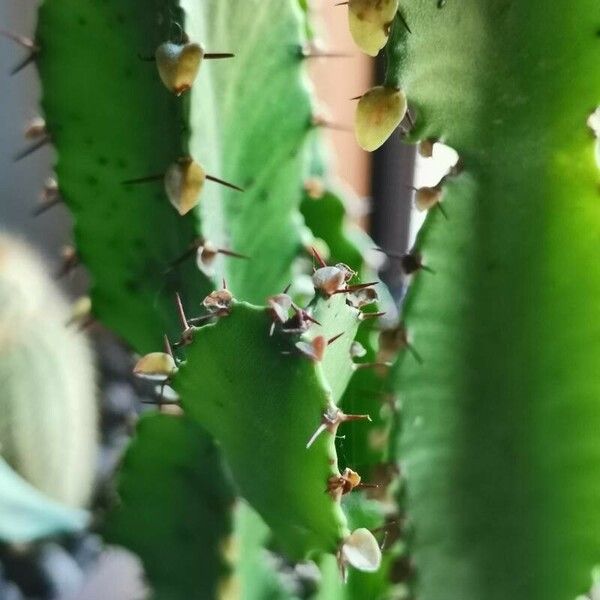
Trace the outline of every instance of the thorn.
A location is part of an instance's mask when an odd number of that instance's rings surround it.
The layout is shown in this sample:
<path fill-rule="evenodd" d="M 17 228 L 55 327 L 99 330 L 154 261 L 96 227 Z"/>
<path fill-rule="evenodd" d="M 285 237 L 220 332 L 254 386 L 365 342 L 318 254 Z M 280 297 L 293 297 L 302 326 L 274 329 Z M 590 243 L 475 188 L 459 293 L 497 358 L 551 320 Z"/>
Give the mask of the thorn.
<path fill-rule="evenodd" d="M 203 244 L 203 239 L 199 238 L 192 242 L 187 250 L 180 256 L 170 263 L 165 273 L 168 273 L 185 261 L 193 256 Z"/>
<path fill-rule="evenodd" d="M 179 293 L 176 293 L 176 300 L 177 310 L 182 328 L 182 335 L 180 341 L 173 345 L 176 347 L 185 346 L 191 342 L 194 331 L 189 322 L 186 316 L 181 298 Z"/>
<path fill-rule="evenodd" d="M 33 40 L 24 36 L 10 32 L 6 30 L 0 30 L 0 36 L 4 37 L 30 50 L 39 50 Z"/>
<path fill-rule="evenodd" d="M 206 179 L 213 182 L 217 183 L 229 188 L 240 192 L 246 191 L 242 188 L 230 183 L 223 180 L 210 175 L 206 175 Z"/>
<path fill-rule="evenodd" d="M 400 10 L 399 10 L 397 14 L 400 20 L 406 29 L 411 35 L 412 33 L 412 32 L 408 24 L 405 19 Z"/>
<path fill-rule="evenodd" d="M 220 59 L 234 58 L 236 54 L 230 53 L 208 53 L 204 54 L 203 59 L 209 60 Z"/>
<path fill-rule="evenodd" d="M 449 220 L 449 218 L 447 214 L 446 209 L 443 207 L 441 202 L 438 202 L 436 206 L 440 212 L 446 220 Z"/>
<path fill-rule="evenodd" d="M 163 396 L 164 392 L 165 382 L 161 386 L 161 391 L 158 399 L 146 400 L 141 400 L 142 404 L 159 406 L 157 407 L 161 408 L 163 406 L 167 406 L 172 405 L 177 406 L 181 405 L 179 400 L 165 400 Z"/>
<path fill-rule="evenodd" d="M 50 142 L 51 139 L 49 135 L 46 135 L 30 146 L 23 150 L 13 157 L 13 161 L 17 162 L 27 157 L 35 152 Z"/>
<path fill-rule="evenodd" d="M 321 268 L 327 267 L 327 264 L 321 256 L 314 246 L 311 248 L 314 257 L 317 261 Z"/>
<path fill-rule="evenodd" d="M 217 252 L 226 256 L 242 259 L 249 260 L 251 259 L 251 257 L 243 254 L 239 253 L 226 249 L 218 249 Z"/>
<path fill-rule="evenodd" d="M 292 283 L 289 283 L 285 288 L 282 293 L 285 294 L 287 294 L 289 291 L 292 285 Z"/>
<path fill-rule="evenodd" d="M 378 484 L 374 484 L 362 483 L 361 481 L 361 483 L 357 485 L 355 489 L 377 489 L 381 486 Z"/>
<path fill-rule="evenodd" d="M 332 122 L 324 118 L 325 117 L 315 116 L 312 120 L 312 126 L 317 127 L 338 131 L 349 132 L 347 133 L 353 132 L 353 128 L 349 126 Z"/>
<path fill-rule="evenodd" d="M 386 532 L 390 528 L 394 526 L 398 528 L 399 530 L 401 525 L 399 520 L 395 519 L 395 520 L 390 521 L 379 527 L 371 529 L 371 533 L 375 534 L 381 532 Z"/>
<path fill-rule="evenodd" d="M 350 98 L 350 101 L 355 101 L 359 100 L 363 97 L 362 93 L 361 95 Z"/>
<path fill-rule="evenodd" d="M 34 41 L 29 38 L 4 30 L 0 30 L 0 35 L 12 41 L 29 50 L 29 54 L 10 71 L 10 76 L 15 75 L 35 60 L 35 58 L 41 49 L 36 45 Z"/>
<path fill-rule="evenodd" d="M 352 293 L 363 290 L 367 288 L 371 287 L 380 283 L 380 282 L 377 281 L 373 282 L 359 284 L 356 284 L 348 286 L 344 289 L 334 291 L 331 295 L 335 294 L 346 293 Z"/>
<path fill-rule="evenodd" d="M 319 326 L 323 325 L 313 317 L 304 309 L 299 309 L 302 314 L 302 317 L 309 321 L 310 322 Z"/>
<path fill-rule="evenodd" d="M 140 184 L 159 181 L 164 179 L 165 175 L 164 172 L 160 174 L 155 174 L 133 179 L 125 180 L 121 182 L 124 185 L 131 185 Z"/>
<path fill-rule="evenodd" d="M 169 273 L 175 268 L 196 254 L 207 242 L 201 238 L 198 238 L 190 244 L 189 248 L 181 255 L 169 264 L 168 268 L 166 269 L 165 273 Z M 229 257 L 250 260 L 252 257 L 226 249 L 220 248 L 213 251 L 216 253 L 222 254 Z"/>
<path fill-rule="evenodd" d="M 334 5 L 335 6 L 342 6 L 347 5 L 350 3 L 347 1 L 343 1 L 345 2 L 339 2 Z"/>
<path fill-rule="evenodd" d="M 382 312 L 368 312 L 370 313 L 361 312 L 361 314 L 359 318 L 363 321 L 371 319 L 375 319 L 383 316 L 387 313 L 384 311 Z"/>
<path fill-rule="evenodd" d="M 393 360 L 399 351 L 408 350 L 419 364 L 423 364 L 424 360 L 409 340 L 408 334 L 404 325 L 401 323 L 394 328 L 382 330 L 379 337 L 379 356 L 385 359 Z"/>
<path fill-rule="evenodd" d="M 342 423 L 343 422 L 349 422 L 365 420 L 372 422 L 370 415 L 366 414 L 362 414 L 364 415 L 343 415 Z"/>
<path fill-rule="evenodd" d="M 178 313 L 180 320 L 180 322 L 184 330 L 186 330 L 190 327 L 187 319 L 185 313 L 181 298 L 179 293 L 176 293 L 176 301 Z"/>
<path fill-rule="evenodd" d="M 329 339 L 327 343 L 328 346 L 332 344 L 344 335 L 344 332 L 342 332 Z"/>
<path fill-rule="evenodd" d="M 424 361 L 422 357 L 417 351 L 412 344 L 407 342 L 406 347 L 408 350 L 413 356 L 417 362 L 421 365 L 425 362 Z"/>
<path fill-rule="evenodd" d="M 386 545 L 388 537 L 388 533 L 386 530 L 384 533 L 384 536 L 380 544 L 379 544 L 381 552 L 384 552 L 384 549 Z"/>
<path fill-rule="evenodd" d="M 393 365 L 388 362 L 371 362 L 369 363 L 354 363 L 354 370 L 361 370 L 373 368 L 376 369 L 380 368 L 384 368 L 388 369 Z"/>
<path fill-rule="evenodd" d="M 401 263 L 401 267 L 405 275 L 410 275 L 420 270 L 423 270 L 432 273 L 436 273 L 431 268 L 423 264 L 420 255 L 414 252 L 411 252 L 402 254 L 390 251 L 378 247 L 374 250 L 384 253 L 389 258 L 398 259 Z"/>
<path fill-rule="evenodd" d="M 81 263 L 75 249 L 73 246 L 64 246 L 61 251 L 62 261 L 61 265 L 55 274 L 55 278 L 59 279 L 67 275 Z"/>
<path fill-rule="evenodd" d="M 39 216 L 55 206 L 61 203 L 62 201 L 60 197 L 56 197 L 46 202 L 42 203 L 32 210 L 32 216 L 35 217 Z"/>
<path fill-rule="evenodd" d="M 189 319 L 188 324 L 191 326 L 195 326 L 193 327 L 199 326 L 216 318 L 220 315 L 217 314 L 209 314 Z"/>
<path fill-rule="evenodd" d="M 171 356 L 173 358 L 174 358 L 173 351 L 168 337 L 165 333 L 164 338 L 164 344 L 165 352 Z"/>
<path fill-rule="evenodd" d="M 96 320 L 90 315 L 82 320 L 78 325 L 77 330 L 80 332 L 84 332 L 91 328 L 96 322 Z"/>
<path fill-rule="evenodd" d="M 364 420 L 372 421 L 370 415 L 347 415 L 341 411 L 338 407 L 331 405 L 328 409 L 326 413 L 322 415 L 322 419 L 320 424 L 307 443 L 306 448 L 309 449 L 323 432 L 327 430 L 333 435 L 336 435 L 339 425 L 345 422 Z"/>
<path fill-rule="evenodd" d="M 35 60 L 39 51 L 38 50 L 34 50 L 11 70 L 9 74 L 11 77 L 17 74 L 25 68 Z"/>
<path fill-rule="evenodd" d="M 316 440 L 324 431 L 328 429 L 328 425 L 324 423 L 321 423 L 309 440 L 306 446 L 306 449 L 308 449 L 313 445 Z"/>

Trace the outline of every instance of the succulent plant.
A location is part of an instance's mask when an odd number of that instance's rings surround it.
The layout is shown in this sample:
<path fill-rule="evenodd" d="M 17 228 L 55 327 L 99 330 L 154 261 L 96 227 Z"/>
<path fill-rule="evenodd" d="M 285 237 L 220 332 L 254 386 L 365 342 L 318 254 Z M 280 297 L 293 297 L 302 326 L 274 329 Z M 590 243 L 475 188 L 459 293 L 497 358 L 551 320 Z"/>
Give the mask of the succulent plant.
<path fill-rule="evenodd" d="M 462 173 L 442 182 L 446 220 L 439 211 L 431 211 L 415 246 L 434 272 L 418 276 L 405 303 L 403 318 L 413 345 L 422 357 L 422 364 L 406 352 L 396 378 L 403 406 L 401 443 L 397 449 L 406 485 L 406 511 L 411 530 L 411 553 L 415 568 L 415 595 L 422 600 L 457 599 L 570 599 L 589 590 L 589 574 L 600 558 L 600 488 L 597 475 L 600 447 L 596 432 L 600 424 L 599 379 L 594 375 L 599 353 L 600 322 L 596 299 L 600 288 L 598 166 L 594 159 L 594 137 L 586 123 L 600 101 L 598 69 L 600 8 L 595 1 L 510 3 L 499 0 L 448 2 L 418 0 L 404 3 L 402 11 L 413 33 L 407 33 L 398 16 L 390 36 L 386 85 L 404 89 L 415 120 L 411 140 L 441 140 L 458 151 Z"/>
<path fill-rule="evenodd" d="M 24 542 L 58 532 L 82 528 L 89 519 L 84 510 L 90 497 L 96 464 L 96 422 L 97 416 L 92 355 L 84 335 L 75 327 L 67 326 L 71 312 L 68 304 L 46 273 L 45 264 L 22 242 L 3 234 L 0 238 L 0 417 L 0 539 L 10 542 Z"/>
<path fill-rule="evenodd" d="M 324 220 L 323 247 L 345 256 L 327 265 L 316 249 L 321 243 L 306 225 L 300 211 L 309 177 L 320 177 L 334 206 L 339 200 L 330 192 L 324 164 L 314 154 L 322 120 L 314 116 L 311 92 L 304 70 L 308 26 L 297 0 L 180 2 L 106 2 L 98 5 L 44 0 L 35 37 L 36 58 L 44 90 L 42 103 L 48 133 L 58 153 L 56 171 L 61 196 L 74 215 L 77 256 L 90 272 L 93 315 L 115 330 L 140 356 L 135 372 L 176 390 L 185 416 L 154 416 L 143 419 L 123 463 L 119 481 L 120 500 L 106 527 L 107 537 L 140 553 L 157 597 L 213 597 L 230 568 L 236 572 L 230 583 L 251 590 L 257 583 L 243 563 L 228 565 L 221 550 L 231 534 L 233 489 L 241 494 L 269 527 L 265 541 L 295 560 L 333 553 L 342 567 L 355 565 L 372 572 L 378 565 L 375 536 L 355 522 L 349 529 L 341 498 L 360 484 L 350 465 L 338 470 L 335 437 L 339 425 L 369 416 L 346 414 L 338 405 L 356 370 L 354 336 L 378 294 L 354 270 L 366 276 L 357 235 L 350 239 L 338 214 Z M 206 556 L 203 571 L 183 574 L 192 567 L 161 562 L 160 543 L 168 543 L 176 555 Z M 249 509 L 238 535 L 242 546 L 251 543 L 243 536 L 264 526 Z M 194 528 L 186 529 L 185 507 L 194 507 Z M 169 506 L 161 527 L 143 527 L 164 511 Z M 161 480 L 169 481 L 166 497 L 154 490 Z M 146 498 L 145 511 L 137 510 L 140 497 Z M 369 523 L 382 524 L 383 515 Z M 224 471 L 217 447 L 223 451 Z"/>
<path fill-rule="evenodd" d="M 306 2 L 295 0 L 176 0 L 82 2 L 43 0 L 35 40 L 29 45 L 41 73 L 46 134 L 56 147 L 58 188 L 75 219 L 76 256 L 90 271 L 92 311 L 140 355 L 135 371 L 176 396 L 177 415 L 154 414 L 142 419 L 119 476 L 120 500 L 106 524 L 107 537 L 140 553 L 157 598 L 266 597 L 560 600 L 586 593 L 599 553 L 600 487 L 594 470 L 599 460 L 597 392 L 598 311 L 591 300 L 599 290 L 597 170 L 599 81 L 595 75 L 600 13 L 595 1 L 511 4 L 505 0 L 413 0 L 350 0 L 347 4 L 350 31 L 361 50 L 373 56 L 385 48 L 388 66 L 384 81 L 357 99 L 356 138 L 364 150 L 377 150 L 397 128 L 428 157 L 438 140 L 449 144 L 460 154 L 459 164 L 436 185 L 415 190 L 415 208 L 429 213 L 414 250 L 394 257 L 413 280 L 400 321 L 381 333 L 377 320 L 387 304 L 366 257 L 374 245 L 344 223 L 344 202 L 329 174 L 303 61 L 312 53 Z M 311 590 L 286 585 L 282 563 L 312 558 L 322 573 Z M 250 554 L 232 559 L 236 545 Z M 160 544 L 168 544 L 172 553 L 166 561 Z"/>

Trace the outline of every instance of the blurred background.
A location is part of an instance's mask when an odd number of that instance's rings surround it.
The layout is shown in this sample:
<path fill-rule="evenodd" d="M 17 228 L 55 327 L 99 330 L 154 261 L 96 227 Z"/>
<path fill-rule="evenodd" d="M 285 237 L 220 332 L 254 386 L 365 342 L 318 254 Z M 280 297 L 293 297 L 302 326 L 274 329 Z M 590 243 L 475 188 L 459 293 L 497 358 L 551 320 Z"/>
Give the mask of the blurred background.
<path fill-rule="evenodd" d="M 367 229 L 379 246 L 395 253 L 406 252 L 421 222 L 412 209 L 412 185 L 436 185 L 452 158 L 452 154 L 437 146 L 433 159 L 417 159 L 416 148 L 402 144 L 398 132 L 379 151 L 370 156 L 355 143 L 352 127 L 355 104 L 351 99 L 363 93 L 378 80 L 383 65 L 360 54 L 353 45 L 347 26 L 345 9 L 325 0 L 313 0 L 315 21 L 323 49 L 348 56 L 309 59 L 311 73 L 320 103 L 319 112 L 333 126 L 326 129 L 337 176 L 357 197 L 350 207 L 351 217 Z M 27 50 L 10 39 L 0 36 L 0 232 L 15 234 L 28 242 L 44 256 L 49 274 L 56 274 L 64 260 L 64 250 L 71 242 L 71 222 L 67 211 L 60 204 L 36 218 L 32 214 L 41 201 L 42 190 L 52 175 L 53 149 L 48 144 L 17 162 L 14 157 L 32 143 L 24 138 L 25 128 L 38 114 L 40 92 L 35 69 L 30 65 L 12 77 L 9 72 L 27 56 Z M 118 549 L 103 550 L 99 538 L 88 533 L 33 547 L 0 545 L 0 600 L 48 599 L 57 600 L 131 600 L 144 596 L 140 567 L 135 558 Z M 103 483 L 112 472 L 126 443 L 136 417 L 151 401 L 151 390 L 131 378 L 131 357 L 103 328 L 94 324 L 89 330 L 97 366 L 101 428 L 99 460 L 95 475 L 97 491 L 93 503 L 101 507 L 105 501 Z M 35 1 L 0 0 L 0 30 L 26 36 L 32 34 L 37 6 Z M 71 302 L 85 293 L 87 283 L 84 269 L 77 269 L 60 280 L 60 285 Z M 403 292 L 403 278 L 398 260 L 383 265 L 382 276 L 399 301 Z"/>

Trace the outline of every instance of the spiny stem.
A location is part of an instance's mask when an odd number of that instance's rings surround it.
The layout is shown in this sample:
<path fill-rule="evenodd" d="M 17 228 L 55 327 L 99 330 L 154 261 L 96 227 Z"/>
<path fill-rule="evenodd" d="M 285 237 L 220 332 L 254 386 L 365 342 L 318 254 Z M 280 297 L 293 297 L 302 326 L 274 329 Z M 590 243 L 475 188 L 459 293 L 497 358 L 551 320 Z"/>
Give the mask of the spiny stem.
<path fill-rule="evenodd" d="M 180 320 L 182 326 L 184 331 L 188 330 L 189 328 L 188 320 L 187 320 L 182 302 L 181 298 L 179 293 L 176 293 L 176 301 L 177 309 Z"/>

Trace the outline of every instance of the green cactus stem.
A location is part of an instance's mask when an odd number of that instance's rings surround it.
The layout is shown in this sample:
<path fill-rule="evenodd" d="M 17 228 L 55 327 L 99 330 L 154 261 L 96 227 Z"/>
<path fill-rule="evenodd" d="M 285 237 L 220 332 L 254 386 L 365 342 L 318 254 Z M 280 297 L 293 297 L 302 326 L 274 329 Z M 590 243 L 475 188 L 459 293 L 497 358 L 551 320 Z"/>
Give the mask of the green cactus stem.
<path fill-rule="evenodd" d="M 181 367 L 174 381 L 186 412 L 201 423 L 220 443 L 241 493 L 261 515 L 273 531 L 277 539 L 291 556 L 302 557 L 312 552 L 336 552 L 347 532 L 345 518 L 338 503 L 326 492 L 329 477 L 337 474 L 337 460 L 333 435 L 326 429 L 307 447 L 313 435 L 328 418 L 335 420 L 336 405 L 353 371 L 350 348 L 359 320 L 359 311 L 347 306 L 342 294 L 316 302 L 312 317 L 322 325 L 313 325 L 307 336 L 329 340 L 342 333 L 341 337 L 326 348 L 323 361 L 313 361 L 297 348 L 298 335 L 282 332 L 269 336 L 272 318 L 267 310 L 245 304 L 234 304 L 229 315 L 219 319 L 218 323 L 200 328 L 193 334 L 193 341 L 187 348 L 187 360 Z"/>
<path fill-rule="evenodd" d="M 156 598 L 162 600 L 178 600 L 184 598 L 217 598 L 219 589 L 225 589 L 232 570 L 224 553 L 226 541 L 231 531 L 231 524 L 222 518 L 223 509 L 232 505 L 233 501 L 229 483 L 223 476 L 216 449 L 195 423 L 184 417 L 161 414 L 153 414 L 143 417 L 137 428 L 137 434 L 127 452 L 119 478 L 120 506 L 111 514 L 105 530 L 108 541 L 126 546 L 138 554 L 142 560 Z"/>
<path fill-rule="evenodd" d="M 404 412 L 400 458 L 407 481 L 407 509 L 413 535 L 412 553 L 417 569 L 415 593 L 422 600 L 565 600 L 586 592 L 592 567 L 600 561 L 600 437 L 600 381 L 596 375 L 600 348 L 600 262 L 598 256 L 600 233 L 599 171 L 594 159 L 594 138 L 585 122 L 600 102 L 599 40 L 600 6 L 595 0 L 520 3 L 501 0 L 430 1 L 416 0 L 403 8 L 413 34 L 409 34 L 396 23 L 388 50 L 389 64 L 387 83 L 403 88 L 417 117 L 412 139 L 440 138 L 458 151 L 464 171 L 443 186 L 447 220 L 433 210 L 419 236 L 417 247 L 435 273 L 418 274 L 405 305 L 405 322 L 423 365 L 407 352 L 397 379 Z"/>

